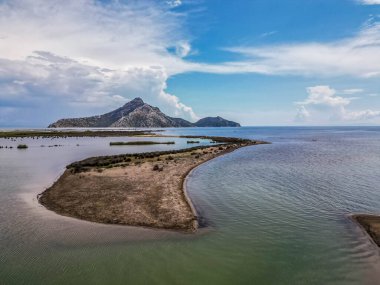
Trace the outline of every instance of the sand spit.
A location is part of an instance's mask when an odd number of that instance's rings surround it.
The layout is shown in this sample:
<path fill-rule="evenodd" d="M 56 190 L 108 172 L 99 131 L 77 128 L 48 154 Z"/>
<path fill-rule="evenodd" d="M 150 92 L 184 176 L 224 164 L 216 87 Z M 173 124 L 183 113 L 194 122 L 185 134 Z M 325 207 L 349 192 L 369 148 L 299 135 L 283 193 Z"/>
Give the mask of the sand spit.
<path fill-rule="evenodd" d="M 185 178 L 192 169 L 209 160 L 248 145 L 262 144 L 266 142 L 227 138 L 215 138 L 218 143 L 225 143 L 205 146 L 200 146 L 181 150 L 96 157 L 91 158 L 68 165 L 63 175 L 49 188 L 39 195 L 39 202 L 48 209 L 62 215 L 100 223 L 140 226 L 188 231 L 195 231 L 198 225 L 196 212 L 184 190 Z"/>

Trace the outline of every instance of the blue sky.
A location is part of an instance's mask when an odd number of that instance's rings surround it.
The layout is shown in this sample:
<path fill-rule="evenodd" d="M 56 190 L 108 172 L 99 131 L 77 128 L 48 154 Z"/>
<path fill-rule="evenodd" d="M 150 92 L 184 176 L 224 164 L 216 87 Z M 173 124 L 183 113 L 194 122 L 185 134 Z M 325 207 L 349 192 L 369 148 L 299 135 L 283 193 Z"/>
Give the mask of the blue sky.
<path fill-rule="evenodd" d="M 113 1 L 82 1 L 2 0 L 0 4 L 0 126 L 44 126 L 59 118 L 99 114 L 113 109 L 138 96 L 170 115 L 183 117 L 193 121 L 201 117 L 220 115 L 247 125 L 378 125 L 380 121 L 380 0 L 239 0 L 235 1 L 215 0 Z"/>

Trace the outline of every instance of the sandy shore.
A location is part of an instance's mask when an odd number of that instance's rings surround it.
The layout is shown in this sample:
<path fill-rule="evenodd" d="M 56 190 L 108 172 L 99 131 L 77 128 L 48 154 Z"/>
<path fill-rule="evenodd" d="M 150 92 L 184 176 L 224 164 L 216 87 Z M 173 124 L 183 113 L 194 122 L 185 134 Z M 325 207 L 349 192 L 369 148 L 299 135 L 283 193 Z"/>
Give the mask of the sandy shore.
<path fill-rule="evenodd" d="M 376 215 L 362 214 L 356 214 L 351 216 L 351 218 L 361 226 L 368 234 L 376 244 L 380 247 L 380 216 Z"/>
<path fill-rule="evenodd" d="M 222 145 L 214 145 L 171 151 L 98 157 L 88 159 L 69 165 L 63 175 L 49 188 L 39 195 L 39 202 L 47 208 L 59 214 L 95 222 L 113 224 L 119 224 L 190 231 L 194 231 L 197 227 L 197 216 L 184 190 L 185 178 L 193 168 L 209 160 L 248 145 L 261 144 L 265 142 L 234 139 L 226 139 L 226 143 Z"/>

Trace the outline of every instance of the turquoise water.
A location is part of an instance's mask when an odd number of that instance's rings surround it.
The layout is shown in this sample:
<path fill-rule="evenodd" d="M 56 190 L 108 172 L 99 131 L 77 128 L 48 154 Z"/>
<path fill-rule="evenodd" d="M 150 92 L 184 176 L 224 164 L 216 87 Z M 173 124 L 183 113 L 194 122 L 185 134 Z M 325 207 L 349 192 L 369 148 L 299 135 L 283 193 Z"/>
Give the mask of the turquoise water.
<path fill-rule="evenodd" d="M 54 140 L 62 147 L 42 148 L 38 145 L 49 141 L 24 140 L 31 146 L 28 150 L 0 149 L 0 284 L 380 284 L 380 253 L 364 233 L 346 216 L 351 213 L 380 213 L 380 127 L 303 128 L 271 128 L 196 129 L 167 129 L 167 134 L 218 135 L 261 139 L 272 141 L 270 145 L 246 147 L 202 165 L 193 172 L 188 182 L 189 193 L 207 226 L 194 235 L 146 229 L 95 224 L 59 216 L 46 210 L 36 202 L 35 196 L 55 180 L 69 162 L 94 155 L 174 148 L 166 145 L 110 148 L 107 144 L 115 138 L 87 138 Z M 177 140 L 176 148 L 187 146 L 185 140 Z M 20 143 L 1 140 L 0 145 Z"/>

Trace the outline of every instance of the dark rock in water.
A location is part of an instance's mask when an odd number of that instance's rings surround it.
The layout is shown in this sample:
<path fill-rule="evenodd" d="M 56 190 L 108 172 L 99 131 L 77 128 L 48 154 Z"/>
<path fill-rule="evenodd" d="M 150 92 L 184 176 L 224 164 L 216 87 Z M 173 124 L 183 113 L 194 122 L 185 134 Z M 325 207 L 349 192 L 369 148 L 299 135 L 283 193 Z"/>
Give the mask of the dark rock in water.
<path fill-rule="evenodd" d="M 210 117 L 202 119 L 195 123 L 190 122 L 181 118 L 174 118 L 166 115 L 157 108 L 143 102 L 142 98 L 135 98 L 135 99 L 127 103 L 123 106 L 113 111 L 102 115 L 80 118 L 61 119 L 56 122 L 49 125 L 48 128 L 66 128 L 79 127 L 83 128 L 92 127 L 131 127 L 138 128 L 175 127 L 221 127 L 227 126 L 236 127 L 240 126 L 239 124 L 219 117 L 212 118 Z"/>

